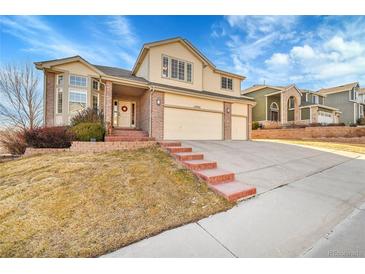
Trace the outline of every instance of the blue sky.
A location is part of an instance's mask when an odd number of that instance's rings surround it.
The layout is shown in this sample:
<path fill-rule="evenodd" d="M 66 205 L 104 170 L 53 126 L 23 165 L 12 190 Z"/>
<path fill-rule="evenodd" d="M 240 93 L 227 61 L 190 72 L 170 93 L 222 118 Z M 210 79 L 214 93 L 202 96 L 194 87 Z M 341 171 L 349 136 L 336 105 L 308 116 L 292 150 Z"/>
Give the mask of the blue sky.
<path fill-rule="evenodd" d="M 131 69 L 143 43 L 177 36 L 181 36 L 188 39 L 197 47 L 219 68 L 244 75 L 248 78 L 243 84 L 243 89 L 255 84 L 285 85 L 295 83 L 302 88 L 316 89 L 356 81 L 365 86 L 365 16 L 17 16 L 0 16 L 0 64 L 31 62 L 77 55 L 81 55 L 91 63 Z"/>

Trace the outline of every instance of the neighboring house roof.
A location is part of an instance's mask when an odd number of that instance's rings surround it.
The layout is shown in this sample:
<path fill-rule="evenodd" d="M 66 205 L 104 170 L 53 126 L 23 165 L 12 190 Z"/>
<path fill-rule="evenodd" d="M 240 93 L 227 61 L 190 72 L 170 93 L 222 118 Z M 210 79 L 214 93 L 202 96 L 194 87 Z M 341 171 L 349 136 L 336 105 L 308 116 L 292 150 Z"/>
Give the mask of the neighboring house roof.
<path fill-rule="evenodd" d="M 286 87 L 278 86 L 262 85 L 254 85 L 248 88 L 243 90 L 242 93 L 242 94 L 246 94 L 259 90 L 267 88 L 271 88 L 279 91 L 281 91 Z"/>
<path fill-rule="evenodd" d="M 365 88 L 360 88 L 359 90 L 359 94 L 365 94 Z"/>
<path fill-rule="evenodd" d="M 201 60 L 204 64 L 209 66 L 216 72 L 224 74 L 229 75 L 242 79 L 242 80 L 247 78 L 244 76 L 229 72 L 218 69 L 216 67 L 205 55 L 194 46 L 191 42 L 184 38 L 180 37 L 173 37 L 175 38 L 171 38 L 157 41 L 144 44 L 139 54 L 132 70 L 132 74 L 136 74 L 139 67 L 141 65 L 144 58 L 150 48 L 156 46 L 172 43 L 176 42 L 180 42 L 181 43 L 185 46 Z"/>
<path fill-rule="evenodd" d="M 298 108 L 308 108 L 313 106 L 317 106 L 323 108 L 336 111 L 337 112 L 341 113 L 339 109 L 333 107 L 325 106 L 327 105 L 317 104 L 312 104 L 310 105 L 301 106 Z"/>
<path fill-rule="evenodd" d="M 324 88 L 319 90 L 318 92 L 322 94 L 336 93 L 346 91 L 352 90 L 354 88 L 359 86 L 359 84 L 358 82 L 354 82 L 352 83 L 351 83 L 339 86 L 328 88 Z"/>
<path fill-rule="evenodd" d="M 247 89 L 243 90 L 242 94 L 244 95 L 260 90 L 267 88 L 269 88 L 277 90 L 279 92 L 274 92 L 270 94 L 266 95 L 268 96 L 277 94 L 285 91 L 293 87 L 297 90 L 300 95 L 302 95 L 302 91 L 301 90 L 297 88 L 295 84 L 291 84 L 287 86 L 280 86 L 262 85 L 255 85 Z"/>

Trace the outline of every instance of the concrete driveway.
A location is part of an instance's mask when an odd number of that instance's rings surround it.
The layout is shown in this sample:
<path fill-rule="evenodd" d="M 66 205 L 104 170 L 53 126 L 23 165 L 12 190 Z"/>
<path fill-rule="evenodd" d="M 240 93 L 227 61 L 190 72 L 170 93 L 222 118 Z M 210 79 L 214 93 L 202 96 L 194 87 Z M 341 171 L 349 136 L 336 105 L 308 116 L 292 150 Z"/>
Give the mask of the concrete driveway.
<path fill-rule="evenodd" d="M 235 172 L 237 179 L 257 187 L 258 195 L 251 199 L 241 202 L 231 210 L 210 217 L 163 233 L 131 245 L 109 254 L 105 257 L 296 257 L 300 256 L 319 257 L 333 257 L 350 254 L 354 257 L 365 257 L 365 231 L 357 227 L 365 221 L 365 156 L 352 153 L 337 153 L 284 144 L 268 142 L 210 141 L 188 141 L 183 144 L 193 147 L 193 151 L 204 152 L 206 160 L 217 160 L 219 167 Z"/>

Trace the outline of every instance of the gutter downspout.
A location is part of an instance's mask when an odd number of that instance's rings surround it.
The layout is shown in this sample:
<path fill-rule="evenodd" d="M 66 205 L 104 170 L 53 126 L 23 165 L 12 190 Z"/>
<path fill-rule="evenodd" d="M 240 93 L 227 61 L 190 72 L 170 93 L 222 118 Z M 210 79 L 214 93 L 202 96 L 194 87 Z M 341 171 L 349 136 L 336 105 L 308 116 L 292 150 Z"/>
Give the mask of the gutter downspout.
<path fill-rule="evenodd" d="M 155 91 L 155 90 L 154 86 L 149 86 L 150 95 L 149 106 L 150 117 L 149 118 L 149 137 L 152 137 L 152 96 Z"/>

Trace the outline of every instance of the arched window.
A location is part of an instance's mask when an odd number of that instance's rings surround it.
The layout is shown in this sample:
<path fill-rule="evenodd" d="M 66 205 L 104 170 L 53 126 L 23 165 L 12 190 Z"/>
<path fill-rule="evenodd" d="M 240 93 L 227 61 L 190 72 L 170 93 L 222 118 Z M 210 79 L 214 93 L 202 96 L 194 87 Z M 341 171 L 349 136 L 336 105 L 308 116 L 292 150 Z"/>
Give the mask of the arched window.
<path fill-rule="evenodd" d="M 277 103 L 276 102 L 272 102 L 270 105 L 270 120 L 273 121 L 279 121 L 279 108 Z"/>

